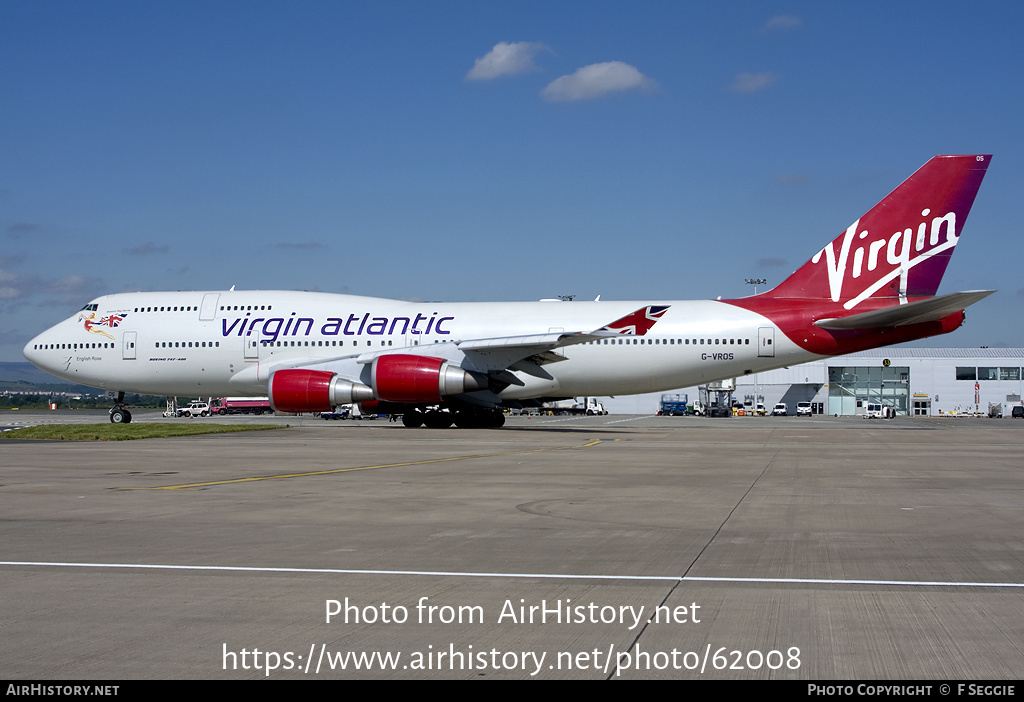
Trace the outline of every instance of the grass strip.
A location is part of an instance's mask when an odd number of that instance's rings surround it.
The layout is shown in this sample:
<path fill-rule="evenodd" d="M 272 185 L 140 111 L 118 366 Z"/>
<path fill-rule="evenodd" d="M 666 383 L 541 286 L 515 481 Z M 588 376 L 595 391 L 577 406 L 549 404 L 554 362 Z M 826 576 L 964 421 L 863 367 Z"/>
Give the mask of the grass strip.
<path fill-rule="evenodd" d="M 167 424 L 145 423 L 131 424 L 84 424 L 42 425 L 0 432 L 0 439 L 16 439 L 70 441 L 118 441 L 153 438 L 157 438 L 278 429 L 289 425 L 234 425 L 207 423 L 197 424 L 181 423 Z"/>

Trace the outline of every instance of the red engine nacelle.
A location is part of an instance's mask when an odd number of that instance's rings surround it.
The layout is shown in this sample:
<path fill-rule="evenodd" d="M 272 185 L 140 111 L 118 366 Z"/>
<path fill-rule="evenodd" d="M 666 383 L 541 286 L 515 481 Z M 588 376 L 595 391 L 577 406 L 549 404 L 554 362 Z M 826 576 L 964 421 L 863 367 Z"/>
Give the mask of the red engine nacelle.
<path fill-rule="evenodd" d="M 330 411 L 339 405 L 370 400 L 374 398 L 373 391 L 365 385 L 346 380 L 329 371 L 297 369 L 285 369 L 277 371 L 272 375 L 269 386 L 269 397 L 272 408 L 277 412 L 299 413 L 303 412 Z"/>
<path fill-rule="evenodd" d="M 277 371 L 271 376 L 268 393 L 271 405 L 276 412 L 299 413 L 303 412 L 330 411 L 338 405 L 374 401 L 414 404 L 435 403 L 444 397 L 487 388 L 487 375 L 469 372 L 441 358 L 401 354 L 389 354 L 375 357 L 371 370 L 371 386 L 347 380 L 330 371 L 301 369 L 285 369 Z"/>
<path fill-rule="evenodd" d="M 487 376 L 470 372 L 441 358 L 402 354 L 386 354 L 374 359 L 371 371 L 371 383 L 378 400 L 406 403 L 436 403 L 443 397 L 487 388 Z"/>

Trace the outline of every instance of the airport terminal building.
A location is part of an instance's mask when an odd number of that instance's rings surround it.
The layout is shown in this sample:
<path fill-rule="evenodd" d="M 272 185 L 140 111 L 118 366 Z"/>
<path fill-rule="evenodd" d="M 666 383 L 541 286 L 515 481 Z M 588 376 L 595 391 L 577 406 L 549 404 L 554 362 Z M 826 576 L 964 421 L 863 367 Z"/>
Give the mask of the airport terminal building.
<path fill-rule="evenodd" d="M 896 348 L 871 350 L 812 362 L 737 378 L 733 398 L 739 401 L 763 402 L 770 410 L 777 402 L 786 402 L 790 414 L 795 414 L 796 402 L 809 401 L 815 414 L 846 415 L 862 414 L 868 402 L 880 402 L 894 408 L 897 415 L 928 416 L 979 412 L 988 413 L 990 403 L 1001 404 L 1004 415 L 1009 416 L 1011 406 L 1021 404 L 1024 348 Z M 660 406 L 661 393 L 605 399 L 605 406 L 613 413 L 655 413 Z M 671 394 L 687 395 L 690 403 L 699 398 L 699 387 L 676 389 Z"/>

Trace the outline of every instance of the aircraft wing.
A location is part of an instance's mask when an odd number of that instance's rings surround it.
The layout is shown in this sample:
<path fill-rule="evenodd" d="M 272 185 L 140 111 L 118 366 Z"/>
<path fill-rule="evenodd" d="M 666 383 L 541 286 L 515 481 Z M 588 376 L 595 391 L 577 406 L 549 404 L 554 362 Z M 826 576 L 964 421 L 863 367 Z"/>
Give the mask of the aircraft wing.
<path fill-rule="evenodd" d="M 594 330 L 561 332 L 478 339 L 378 349 L 357 354 L 346 354 L 332 358 L 300 359 L 290 358 L 286 360 L 255 363 L 232 377 L 232 384 L 256 387 L 276 371 L 286 369 L 325 370 L 356 382 L 363 374 L 363 369 L 380 356 L 399 354 L 441 358 L 457 365 L 467 371 L 486 374 L 496 383 L 507 385 L 525 385 L 523 381 L 509 371 L 519 371 L 532 376 L 549 380 L 553 377 L 541 367 L 547 364 L 567 360 L 557 349 L 624 334 L 644 335 L 667 310 L 668 306 L 651 305 L 639 309 L 609 324 Z"/>
<path fill-rule="evenodd" d="M 542 365 L 567 360 L 557 349 L 609 336 L 615 336 L 615 332 L 596 330 L 589 333 L 580 332 L 554 333 L 513 337 L 504 337 L 456 342 L 457 349 L 464 354 L 469 365 L 479 370 L 493 374 L 507 370 L 516 370 L 538 377 L 550 379 L 550 375 L 541 369 Z M 501 374 L 507 380 L 515 377 L 510 374 Z M 513 380 L 514 384 L 521 384 Z"/>
<path fill-rule="evenodd" d="M 614 332 L 596 330 L 591 333 L 573 332 L 504 337 L 387 348 L 368 351 L 358 354 L 347 354 L 329 358 L 292 358 L 254 363 L 232 376 L 232 383 L 241 387 L 265 382 L 274 371 L 286 369 L 329 370 L 352 380 L 359 379 L 363 367 L 371 364 L 378 356 L 401 354 L 442 358 L 470 370 L 489 374 L 496 379 L 509 384 L 523 385 L 522 381 L 507 371 L 518 370 L 534 376 L 549 379 L 550 375 L 539 366 L 567 359 L 555 349 L 613 335 Z"/>
<path fill-rule="evenodd" d="M 501 375 L 508 383 L 521 384 L 510 374 L 501 371 L 516 370 L 542 378 L 551 378 L 540 366 L 566 360 L 557 349 L 624 334 L 644 335 L 668 309 L 667 305 L 649 305 L 597 329 L 477 339 L 368 352 L 358 356 L 357 363 L 368 364 L 379 355 L 390 353 L 411 353 L 419 355 L 440 356 L 460 364 L 470 370 Z"/>
<path fill-rule="evenodd" d="M 328 359 L 311 357 L 307 358 L 288 358 L 277 361 L 267 360 L 248 362 L 245 368 L 231 376 L 229 383 L 239 388 L 239 392 L 254 392 L 258 390 L 264 390 L 267 382 L 275 371 L 283 369 L 317 369 L 324 368 L 333 369 L 346 363 L 351 364 L 355 356 L 351 354 Z"/>
<path fill-rule="evenodd" d="M 959 292 L 925 299 L 905 304 L 843 317 L 818 320 L 813 325 L 827 329 L 846 330 L 901 326 L 939 320 L 968 306 L 992 294 L 994 290 Z"/>

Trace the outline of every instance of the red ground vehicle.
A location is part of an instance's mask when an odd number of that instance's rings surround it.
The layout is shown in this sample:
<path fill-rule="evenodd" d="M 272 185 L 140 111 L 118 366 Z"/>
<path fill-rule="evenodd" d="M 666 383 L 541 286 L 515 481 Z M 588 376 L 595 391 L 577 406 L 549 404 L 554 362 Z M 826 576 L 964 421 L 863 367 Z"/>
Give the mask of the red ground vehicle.
<path fill-rule="evenodd" d="M 212 413 L 221 415 L 230 414 L 254 414 L 259 415 L 272 412 L 268 398 L 237 397 L 235 398 L 215 398 L 210 400 L 210 408 Z"/>

